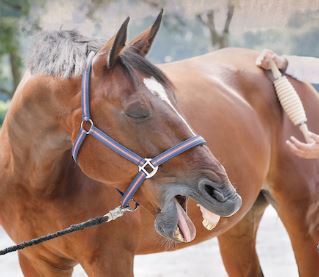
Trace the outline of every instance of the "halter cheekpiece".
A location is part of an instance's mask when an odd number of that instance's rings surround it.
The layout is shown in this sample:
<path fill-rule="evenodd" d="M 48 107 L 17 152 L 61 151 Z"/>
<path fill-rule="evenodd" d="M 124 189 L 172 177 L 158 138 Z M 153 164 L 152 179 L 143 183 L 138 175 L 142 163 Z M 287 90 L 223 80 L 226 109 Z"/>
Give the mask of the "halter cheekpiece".
<path fill-rule="evenodd" d="M 196 146 L 206 143 L 206 141 L 200 136 L 194 136 L 172 147 L 153 158 L 143 158 L 113 139 L 95 126 L 90 114 L 90 103 L 89 99 L 90 85 L 90 79 L 92 67 L 92 61 L 95 54 L 94 52 L 90 52 L 82 78 L 82 120 L 79 131 L 72 148 L 72 155 L 74 160 L 76 161 L 81 146 L 88 135 L 91 135 L 112 150 L 138 166 L 138 173 L 128 187 L 122 196 L 121 205 L 125 208 L 134 195 L 137 190 L 142 184 L 144 180 L 153 177 L 156 173 L 160 165 L 182 153 Z M 84 129 L 84 124 L 90 128 L 88 130 Z"/>

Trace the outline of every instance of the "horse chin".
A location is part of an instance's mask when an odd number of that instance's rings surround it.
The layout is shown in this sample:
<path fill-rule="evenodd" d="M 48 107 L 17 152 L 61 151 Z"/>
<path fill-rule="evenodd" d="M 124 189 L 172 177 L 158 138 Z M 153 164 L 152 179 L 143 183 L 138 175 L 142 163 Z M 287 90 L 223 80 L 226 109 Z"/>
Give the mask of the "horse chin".
<path fill-rule="evenodd" d="M 189 217 L 187 213 L 187 204 L 188 198 L 184 196 L 177 195 L 170 201 L 165 206 L 161 213 L 157 215 L 155 222 L 155 228 L 159 234 L 173 241 L 180 243 L 184 243 L 191 242 L 196 236 L 196 229 L 192 221 Z"/>

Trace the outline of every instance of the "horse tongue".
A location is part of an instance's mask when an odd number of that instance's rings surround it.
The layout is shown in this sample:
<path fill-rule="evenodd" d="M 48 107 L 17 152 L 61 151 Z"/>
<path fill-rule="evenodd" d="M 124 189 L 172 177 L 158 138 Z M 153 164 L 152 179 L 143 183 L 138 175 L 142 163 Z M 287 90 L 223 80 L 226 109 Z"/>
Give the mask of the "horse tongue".
<path fill-rule="evenodd" d="M 185 211 L 177 201 L 175 200 L 176 205 L 177 209 L 178 223 L 178 225 L 183 236 L 186 242 L 190 242 L 191 241 L 195 238 L 196 234 L 196 229 L 193 223 Z"/>

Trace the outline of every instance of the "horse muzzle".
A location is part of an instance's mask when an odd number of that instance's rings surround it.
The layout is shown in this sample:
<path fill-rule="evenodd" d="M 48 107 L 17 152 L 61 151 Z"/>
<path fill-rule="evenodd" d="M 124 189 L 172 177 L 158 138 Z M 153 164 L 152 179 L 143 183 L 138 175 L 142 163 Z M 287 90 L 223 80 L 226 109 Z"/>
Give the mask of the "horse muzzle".
<path fill-rule="evenodd" d="M 187 213 L 187 201 L 189 197 L 193 198 L 197 203 L 203 215 L 203 224 L 206 229 L 211 230 L 218 224 L 220 217 L 227 217 L 231 216 L 237 212 L 241 206 L 242 202 L 241 198 L 234 188 L 231 184 L 218 184 L 206 178 L 203 178 L 198 181 L 196 185 L 178 184 L 173 184 L 167 185 L 162 194 L 162 199 L 161 212 L 156 216 L 155 223 L 155 228 L 159 234 L 171 240 L 178 242 L 191 242 L 196 236 L 196 229 L 193 223 Z"/>
<path fill-rule="evenodd" d="M 236 191 L 234 187 L 230 184 L 219 184 L 211 181 L 205 178 L 200 180 L 198 184 L 199 194 L 194 194 L 193 197 L 195 201 L 206 209 L 220 216 L 227 217 L 231 216 L 238 211 L 242 204 L 242 200 L 240 196 Z"/>

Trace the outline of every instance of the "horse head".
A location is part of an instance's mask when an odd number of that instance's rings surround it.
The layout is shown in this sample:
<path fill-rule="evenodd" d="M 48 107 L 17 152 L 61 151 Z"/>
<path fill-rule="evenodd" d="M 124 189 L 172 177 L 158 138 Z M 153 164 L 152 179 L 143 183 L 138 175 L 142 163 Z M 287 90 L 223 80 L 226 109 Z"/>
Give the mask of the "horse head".
<path fill-rule="evenodd" d="M 192 129 L 178 108 L 174 85 L 160 69 L 145 59 L 160 26 L 162 12 L 153 25 L 126 45 L 128 18 L 122 25 L 117 34 L 101 47 L 93 58 L 90 82 L 90 104 L 91 117 L 98 128 L 118 142 L 142 157 L 154 157 L 175 145 L 195 135 Z M 241 199 L 231 184 L 223 167 L 214 156 L 206 145 L 199 145 L 179 155 L 159 166 L 158 171 L 152 179 L 147 179 L 137 192 L 134 199 L 151 212 L 155 218 L 155 227 L 159 234 L 165 237 L 176 241 L 188 242 L 194 239 L 196 232 L 194 225 L 188 216 L 186 206 L 188 197 L 192 197 L 208 213 L 214 213 L 220 216 L 229 216 L 236 212 L 241 205 Z M 137 167 L 93 138 L 88 136 L 78 153 L 77 162 L 83 172 L 88 176 L 103 183 L 124 191 L 136 173 Z M 72 113 L 72 127 L 71 136 L 73 144 L 76 139 L 81 121 L 81 111 L 80 107 Z M 90 126 L 82 126 L 87 130 Z M 90 125 L 87 120 L 84 124 Z"/>

